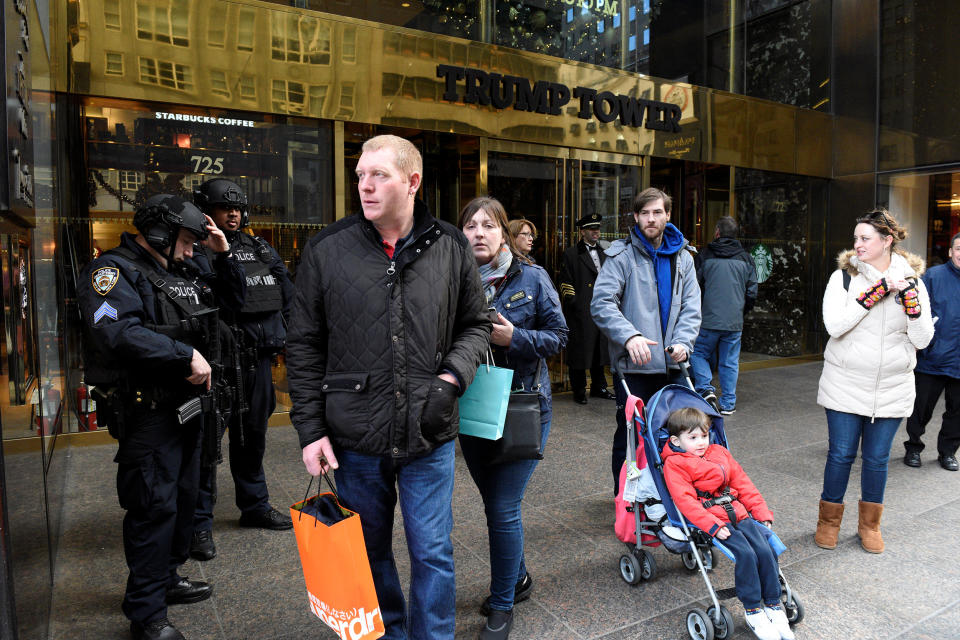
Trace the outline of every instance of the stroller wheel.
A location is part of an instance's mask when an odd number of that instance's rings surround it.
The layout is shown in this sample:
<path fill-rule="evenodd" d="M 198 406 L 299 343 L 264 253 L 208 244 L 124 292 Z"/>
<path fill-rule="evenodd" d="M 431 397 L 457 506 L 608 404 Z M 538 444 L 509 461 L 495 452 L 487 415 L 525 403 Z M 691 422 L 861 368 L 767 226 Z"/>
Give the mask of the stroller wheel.
<path fill-rule="evenodd" d="M 712 606 L 706 610 L 711 621 L 714 625 L 714 636 L 715 640 L 726 640 L 732 637 L 734 630 L 734 624 L 732 615 L 722 604 L 720 607 L 720 622 L 718 624 L 715 612 L 716 608 Z"/>
<path fill-rule="evenodd" d="M 708 547 L 699 547 L 698 550 L 701 556 L 701 560 L 705 570 L 709 572 L 713 569 L 713 562 L 714 558 L 712 548 Z M 684 567 L 690 571 L 698 571 L 698 565 L 692 551 L 686 551 L 681 554 L 681 559 Z"/>
<path fill-rule="evenodd" d="M 620 556 L 619 565 L 621 576 L 627 584 L 634 586 L 638 585 L 643 578 L 641 564 L 640 560 L 632 553 L 626 553 Z"/>
<path fill-rule="evenodd" d="M 714 568 L 714 555 L 712 547 L 708 547 L 701 549 L 701 555 L 702 561 L 704 565 L 705 570 L 709 572 Z"/>
<path fill-rule="evenodd" d="M 639 563 L 640 571 L 640 575 L 643 580 L 651 580 L 655 578 L 657 570 L 656 561 L 651 553 L 638 547 L 633 550 L 633 553 L 636 557 Z"/>
<path fill-rule="evenodd" d="M 792 626 L 801 622 L 804 617 L 804 609 L 800 600 L 795 593 L 792 593 L 789 603 L 786 598 L 786 592 L 784 591 L 781 598 L 787 618 L 789 624 Z"/>
<path fill-rule="evenodd" d="M 692 640 L 714 640 L 715 636 L 714 626 L 710 618 L 702 609 L 697 608 L 689 611 L 686 618 L 687 630 L 689 635 Z"/>

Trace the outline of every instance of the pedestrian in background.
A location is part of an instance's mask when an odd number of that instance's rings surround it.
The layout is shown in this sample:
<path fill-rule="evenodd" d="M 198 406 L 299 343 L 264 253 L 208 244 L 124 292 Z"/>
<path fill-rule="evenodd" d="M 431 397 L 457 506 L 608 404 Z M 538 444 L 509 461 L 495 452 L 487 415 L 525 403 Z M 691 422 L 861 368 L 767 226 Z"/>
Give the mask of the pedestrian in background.
<path fill-rule="evenodd" d="M 579 219 L 575 225 L 579 228 L 580 238 L 577 244 L 566 249 L 563 253 L 559 281 L 564 314 L 570 330 L 570 338 L 566 353 L 570 382 L 577 404 L 587 404 L 586 383 L 586 370 L 589 369 L 591 381 L 590 396 L 608 399 L 616 398 L 607 387 L 605 367 L 610 362 L 605 338 L 590 315 L 594 284 L 602 265 L 607 258 L 604 252 L 611 244 L 599 239 L 602 217 L 598 214 L 589 214 Z"/>
<path fill-rule="evenodd" d="M 530 221 L 523 218 L 510 220 L 508 224 L 509 234 L 513 247 L 518 254 L 528 260 L 531 264 L 536 263 L 532 255 L 532 251 L 534 242 L 537 238 L 537 230 L 534 224 Z"/>
<path fill-rule="evenodd" d="M 702 295 L 701 308 L 702 317 L 700 331 L 690 360 L 695 380 L 695 388 L 709 402 L 718 407 L 724 416 L 734 413 L 736 406 L 736 390 L 744 315 L 752 309 L 756 300 L 758 287 L 755 263 L 736 238 L 739 228 L 733 217 L 725 216 L 718 220 L 715 230 L 715 239 L 694 258 Z M 710 364 L 715 358 L 717 363 L 717 370 L 721 391 L 718 402 L 712 381 L 713 375 Z"/>
<path fill-rule="evenodd" d="M 670 196 L 657 188 L 647 188 L 635 197 L 634 208 L 635 223 L 628 238 L 615 241 L 606 252 L 607 260 L 597 279 L 591 306 L 592 317 L 609 341 L 610 360 L 620 367 L 631 393 L 646 402 L 657 391 L 668 383 L 685 383 L 678 363 L 686 360 L 693 348 L 700 324 L 700 291 L 692 255 L 687 249 L 688 242 L 677 228 L 669 222 L 672 204 Z M 616 417 L 617 425 L 612 448 L 612 468 L 614 495 L 618 495 L 620 470 L 626 458 L 626 421 L 624 413 L 627 395 L 619 383 L 615 386 L 617 403 Z"/>
<path fill-rule="evenodd" d="M 835 549 L 844 508 L 843 501 L 852 464 L 859 448 L 863 457 L 858 532 L 863 549 L 874 554 L 885 550 L 880 528 L 891 443 L 902 419 L 912 413 L 915 391 L 913 370 L 916 364 L 916 350 L 926 348 L 934 333 L 926 287 L 920 277 L 924 270 L 923 260 L 896 247 L 908 234 L 890 213 L 880 208 L 857 219 L 854 238 L 854 249 L 842 252 L 837 259 L 838 268 L 828 282 L 823 301 L 823 321 L 830 337 L 824 353 L 824 365 L 819 384 L 818 403 L 825 408 L 829 434 L 829 448 L 826 460 L 815 543 L 824 549 Z"/>
<path fill-rule="evenodd" d="M 929 269 L 922 278 L 930 297 L 932 319 L 936 318 L 934 337 L 928 346 L 919 352 L 915 375 L 916 399 L 913 412 L 907 422 L 908 439 L 904 444 L 906 451 L 904 462 L 907 466 L 921 467 L 920 452 L 925 448 L 921 439 L 941 394 L 944 394 L 946 407 L 937 441 L 938 461 L 942 468 L 951 471 L 958 471 L 957 451 L 960 446 L 960 232 L 951 239 L 948 262 Z"/>
<path fill-rule="evenodd" d="M 551 385 L 546 359 L 560 351 L 566 343 L 567 329 L 556 290 L 544 269 L 528 263 L 512 246 L 505 212 L 501 203 L 491 197 L 478 197 L 469 202 L 461 213 L 459 223 L 471 246 L 478 265 L 487 305 L 496 309 L 491 338 L 495 365 L 514 370 L 512 388 L 539 392 L 543 452 L 549 434 L 552 414 Z M 530 597 L 533 583 L 525 564 L 521 505 L 526 487 L 537 465 L 538 460 L 521 460 L 492 465 L 488 464 L 489 442 L 479 438 L 461 435 L 460 441 L 464 459 L 483 500 L 488 530 L 491 573 L 490 594 L 481 607 L 487 621 L 479 636 L 481 640 L 506 640 L 512 626 L 514 605 Z"/>
<path fill-rule="evenodd" d="M 249 223 L 247 196 L 237 184 L 227 179 L 216 178 L 202 183 L 194 192 L 194 202 L 205 214 L 209 215 L 228 240 L 232 253 L 244 269 L 247 287 L 244 306 L 236 311 L 223 309 L 222 318 L 232 330 L 235 340 L 237 370 L 225 372 L 236 386 L 245 408 L 235 406 L 230 416 L 229 464 L 235 490 L 235 503 L 240 511 L 239 526 L 276 530 L 292 529 L 291 519 L 271 506 L 263 467 L 268 421 L 277 404 L 272 377 L 272 358 L 284 350 L 286 330 L 294 289 L 289 273 L 276 251 L 263 238 L 243 232 Z M 202 472 L 190 550 L 190 556 L 203 562 L 217 556 L 213 536 L 213 512 L 216 499 L 216 465 Z"/>
<path fill-rule="evenodd" d="M 359 514 L 387 639 L 435 640 L 455 637 L 455 576 L 451 535 L 455 445 L 459 422 L 456 400 L 471 383 L 489 343 L 490 323 L 473 253 L 460 229 L 433 217 L 424 203 L 414 197 L 422 182 L 422 157 L 414 145 L 401 137 L 383 134 L 365 142 L 356 169 L 362 211 L 326 227 L 309 241 L 297 274 L 295 299 L 287 345 L 292 421 L 299 435 L 303 461 L 311 476 L 335 468 L 337 489 L 345 506 Z M 410 560 L 410 601 L 407 607 L 393 555 L 395 506 L 399 499 Z"/>

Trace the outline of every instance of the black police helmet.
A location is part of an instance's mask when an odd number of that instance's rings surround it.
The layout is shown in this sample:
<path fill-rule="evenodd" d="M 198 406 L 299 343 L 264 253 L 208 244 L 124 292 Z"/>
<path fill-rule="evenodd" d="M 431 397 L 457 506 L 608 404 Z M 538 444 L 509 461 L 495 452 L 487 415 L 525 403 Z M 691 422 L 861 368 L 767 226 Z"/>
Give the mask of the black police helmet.
<path fill-rule="evenodd" d="M 209 234 L 206 225 L 206 217 L 193 203 L 180 197 L 169 194 L 161 194 L 150 197 L 135 213 L 133 224 L 144 237 L 149 245 L 158 251 L 173 250 L 180 229 L 185 229 L 196 236 L 198 240 L 205 240 Z"/>
<path fill-rule="evenodd" d="M 212 214 L 213 207 L 218 206 L 230 208 L 238 208 L 241 212 L 241 228 L 246 226 L 249 222 L 248 203 L 246 195 L 236 183 L 223 178 L 216 178 L 203 183 L 193 191 L 194 203 L 208 214 Z"/>

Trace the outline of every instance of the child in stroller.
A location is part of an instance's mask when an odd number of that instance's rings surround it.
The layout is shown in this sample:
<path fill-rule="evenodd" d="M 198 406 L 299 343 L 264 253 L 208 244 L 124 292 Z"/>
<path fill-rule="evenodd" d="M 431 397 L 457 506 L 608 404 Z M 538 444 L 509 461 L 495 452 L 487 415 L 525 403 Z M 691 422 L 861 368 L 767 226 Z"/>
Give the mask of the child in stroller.
<path fill-rule="evenodd" d="M 768 530 L 774 519 L 762 496 L 728 450 L 719 444 L 710 444 L 711 419 L 707 414 L 694 407 L 684 407 L 670 412 L 666 423 L 669 439 L 662 452 L 664 478 L 671 497 L 679 510 L 690 523 L 719 540 L 735 557 L 735 588 L 738 599 L 743 603 L 746 623 L 760 640 L 793 640 L 794 636 L 781 603 L 781 588 L 777 556 L 770 545 L 764 527 Z"/>

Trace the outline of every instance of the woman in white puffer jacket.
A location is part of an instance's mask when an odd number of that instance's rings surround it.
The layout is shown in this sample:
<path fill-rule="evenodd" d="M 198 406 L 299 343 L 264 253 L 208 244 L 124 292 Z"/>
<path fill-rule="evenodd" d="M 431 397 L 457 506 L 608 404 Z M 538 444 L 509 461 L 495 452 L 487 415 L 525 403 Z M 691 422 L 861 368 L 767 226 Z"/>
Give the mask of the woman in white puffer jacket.
<path fill-rule="evenodd" d="M 829 444 L 815 540 L 817 545 L 828 550 L 836 547 L 844 505 L 843 500 L 852 464 L 860 448 L 863 459 L 858 531 L 864 550 L 878 554 L 885 549 L 879 528 L 891 444 L 901 421 L 912 413 L 915 395 L 913 371 L 916 364 L 916 351 L 927 346 L 934 334 L 928 295 L 920 277 L 924 269 L 923 259 L 895 247 L 908 234 L 887 211 L 880 209 L 857 219 L 853 250 L 838 255 L 838 270 L 831 275 L 823 300 L 823 320 L 830 337 L 824 353 L 824 368 L 819 384 L 818 403 L 826 409 L 829 434 Z"/>

